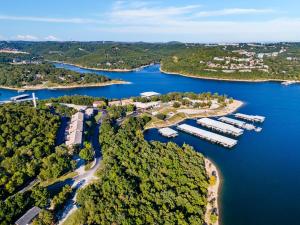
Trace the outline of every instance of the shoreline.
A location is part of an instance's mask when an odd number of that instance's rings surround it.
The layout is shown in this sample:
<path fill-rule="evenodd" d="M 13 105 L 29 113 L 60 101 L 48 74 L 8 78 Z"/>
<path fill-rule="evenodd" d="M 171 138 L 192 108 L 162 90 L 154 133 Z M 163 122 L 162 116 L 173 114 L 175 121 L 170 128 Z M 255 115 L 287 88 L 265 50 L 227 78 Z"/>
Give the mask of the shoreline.
<path fill-rule="evenodd" d="M 89 67 L 83 66 L 79 64 L 69 63 L 61 61 L 57 61 L 45 60 L 52 63 L 57 63 L 67 65 L 78 67 L 78 68 L 91 70 L 107 72 L 120 72 L 124 73 L 128 72 L 132 72 L 145 68 L 149 66 L 151 66 L 151 64 L 146 65 L 131 69 L 109 69 L 99 68 Z"/>
<path fill-rule="evenodd" d="M 119 84 L 132 84 L 130 83 L 132 82 L 112 80 L 114 81 L 111 81 L 103 83 L 99 83 L 85 84 L 83 85 L 77 84 L 66 86 L 60 85 L 56 86 L 48 87 L 42 85 L 32 86 L 24 86 L 19 88 L 15 87 L 0 86 L 0 89 L 3 89 L 17 91 L 24 91 L 43 90 L 49 90 L 62 89 L 60 90 L 67 89 L 88 88 L 95 87 L 101 87 L 114 85 Z"/>
<path fill-rule="evenodd" d="M 220 172 L 216 166 L 210 159 L 206 158 L 205 159 L 205 166 L 207 174 L 210 177 L 214 172 L 216 177 L 215 184 L 213 185 L 209 185 L 208 190 L 208 202 L 206 211 L 205 216 L 205 221 L 207 224 L 220 225 L 220 214 L 219 203 L 219 199 L 221 188 L 221 183 Z M 217 219 L 215 223 L 211 223 L 211 217 L 210 219 L 211 211 L 215 209 L 217 213 Z"/>
<path fill-rule="evenodd" d="M 174 121 L 173 123 L 170 123 L 158 125 L 152 125 L 144 129 L 146 130 L 153 129 L 157 129 L 167 127 L 174 126 L 188 119 L 196 119 L 206 117 L 210 117 L 223 116 L 231 114 L 235 112 L 245 104 L 244 102 L 238 100 L 234 100 L 231 107 L 229 108 L 227 108 L 228 106 L 221 110 L 216 112 L 206 112 L 205 115 L 199 115 L 199 114 L 187 116 L 187 117 L 179 119 L 178 121 Z M 211 113 L 213 114 L 210 114 Z"/>
<path fill-rule="evenodd" d="M 300 82 L 300 81 L 289 80 L 273 79 L 257 79 L 259 80 L 246 79 L 222 78 L 218 78 L 202 76 L 199 76 L 191 74 L 179 73 L 174 72 L 170 72 L 163 70 L 160 66 L 160 72 L 164 74 L 173 75 L 175 75 L 187 77 L 200 79 L 209 80 L 224 81 L 237 82 L 254 83 L 272 82 L 294 82 L 294 84 L 299 84 Z"/>

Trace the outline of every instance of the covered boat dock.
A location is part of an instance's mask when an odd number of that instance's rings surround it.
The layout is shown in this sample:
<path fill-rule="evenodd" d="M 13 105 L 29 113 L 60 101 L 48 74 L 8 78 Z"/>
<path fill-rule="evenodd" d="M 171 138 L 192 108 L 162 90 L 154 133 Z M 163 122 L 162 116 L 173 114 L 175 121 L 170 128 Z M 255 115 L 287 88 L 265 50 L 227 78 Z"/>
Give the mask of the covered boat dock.
<path fill-rule="evenodd" d="M 254 122 L 258 122 L 263 123 L 265 119 L 265 117 L 263 116 L 253 115 L 249 115 L 240 113 L 236 113 L 235 116 L 237 118 L 243 119 L 249 121 Z"/>
<path fill-rule="evenodd" d="M 238 128 L 235 127 L 229 124 L 224 123 L 219 121 L 208 118 L 202 118 L 198 120 L 197 119 L 197 123 L 205 127 L 213 129 L 226 134 L 230 134 L 235 136 L 239 136 L 243 134 L 244 131 L 242 129 Z"/>
<path fill-rule="evenodd" d="M 159 133 L 164 136 L 169 138 L 178 136 L 178 132 L 172 129 L 167 127 L 168 128 L 165 128 L 159 129 Z"/>
<path fill-rule="evenodd" d="M 216 143 L 221 145 L 225 147 L 231 148 L 235 146 L 237 143 L 237 141 L 235 140 L 221 135 L 207 131 L 196 127 L 191 126 L 187 124 L 183 124 L 178 126 L 177 125 L 177 129 L 182 131 L 196 136 L 201 138 L 213 142 L 211 143 Z"/>

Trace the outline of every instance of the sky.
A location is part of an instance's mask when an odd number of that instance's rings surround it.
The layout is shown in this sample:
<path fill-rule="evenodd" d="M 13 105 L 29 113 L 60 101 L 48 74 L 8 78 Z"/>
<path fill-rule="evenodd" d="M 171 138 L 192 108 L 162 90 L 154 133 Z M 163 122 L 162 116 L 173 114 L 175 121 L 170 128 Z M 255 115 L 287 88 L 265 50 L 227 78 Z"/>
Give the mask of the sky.
<path fill-rule="evenodd" d="M 226 43 L 239 42 L 265 42 L 288 41 L 300 41 L 300 0 L 185 0 L 116 0 L 51 0 L 46 1 L 34 0 L 0 0 L 0 40 L 52 41 L 124 41 L 135 42 L 139 41 L 152 42 L 163 42 L 174 41 L 208 43 L 222 42 Z"/>

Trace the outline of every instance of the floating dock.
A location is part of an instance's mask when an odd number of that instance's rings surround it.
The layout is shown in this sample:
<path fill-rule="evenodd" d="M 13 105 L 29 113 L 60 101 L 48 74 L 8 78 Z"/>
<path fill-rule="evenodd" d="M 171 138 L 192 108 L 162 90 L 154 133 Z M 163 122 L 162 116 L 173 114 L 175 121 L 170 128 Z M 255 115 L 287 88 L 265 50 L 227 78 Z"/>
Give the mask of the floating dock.
<path fill-rule="evenodd" d="M 263 123 L 265 119 L 265 117 L 256 115 L 249 115 L 240 113 L 236 113 L 235 116 L 237 118 L 243 119 L 249 121 L 254 122 L 258 122 Z"/>
<path fill-rule="evenodd" d="M 238 136 L 242 135 L 244 131 L 242 129 L 238 128 L 237 128 L 232 125 L 208 118 L 202 118 L 198 120 L 197 119 L 197 123 L 205 127 L 210 128 L 217 131 L 227 134 L 232 134 L 230 135 Z"/>
<path fill-rule="evenodd" d="M 227 117 L 222 117 L 218 119 L 220 120 L 218 121 L 222 121 L 222 122 L 237 126 L 237 127 L 242 128 L 248 130 L 254 130 L 256 127 L 255 126 L 251 124 L 247 124 L 246 122 L 234 119 Z"/>
<path fill-rule="evenodd" d="M 225 147 L 231 148 L 235 146 L 237 143 L 237 141 L 233 139 L 217 134 L 201 129 L 185 124 L 183 124 L 178 126 L 177 125 L 177 129 L 182 131 L 196 136 L 201 138 L 213 142 L 211 143 L 216 143 L 221 145 Z"/>
<path fill-rule="evenodd" d="M 170 138 L 178 136 L 178 132 L 170 128 L 161 128 L 163 129 L 159 129 L 159 133 L 164 136 Z"/>
<path fill-rule="evenodd" d="M 28 94 L 23 94 L 21 95 L 15 96 L 10 98 L 11 101 L 15 101 L 27 98 L 29 98 L 30 95 Z"/>

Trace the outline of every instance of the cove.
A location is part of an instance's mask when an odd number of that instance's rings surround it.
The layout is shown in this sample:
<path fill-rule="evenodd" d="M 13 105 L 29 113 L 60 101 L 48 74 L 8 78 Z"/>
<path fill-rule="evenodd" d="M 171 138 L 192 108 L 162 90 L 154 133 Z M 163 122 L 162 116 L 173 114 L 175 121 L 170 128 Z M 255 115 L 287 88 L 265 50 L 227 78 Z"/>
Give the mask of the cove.
<path fill-rule="evenodd" d="M 229 150 L 183 133 L 171 140 L 180 144 L 187 143 L 193 146 L 198 151 L 214 161 L 220 170 L 222 177 L 222 187 L 220 196 L 221 224 L 226 225 L 300 225 L 300 146 L 299 142 L 300 136 L 300 85 L 284 86 L 276 82 L 252 83 L 206 80 L 164 74 L 159 71 L 159 65 L 151 66 L 138 71 L 122 73 L 94 71 L 61 64 L 55 66 L 74 70 L 80 72 L 93 72 L 106 75 L 113 79 L 119 78 L 132 83 L 127 85 L 117 85 L 102 87 L 61 90 L 43 90 L 35 91 L 37 98 L 44 99 L 66 95 L 75 95 L 75 94 L 116 98 L 135 96 L 144 91 L 153 91 L 164 93 L 176 91 L 185 92 L 189 91 L 198 93 L 207 91 L 225 94 L 245 102 L 245 105 L 238 111 L 249 114 L 257 114 L 266 116 L 266 120 L 263 125 L 262 133 L 247 132 L 240 138 L 237 146 L 233 149 Z M 145 131 L 146 140 L 157 140 L 165 142 L 170 140 L 162 137 L 156 129 Z M 6 100 L 10 97 L 17 95 L 16 91 L 0 89 L 0 100 Z M 186 123 L 198 126 L 194 120 L 188 120 Z"/>

